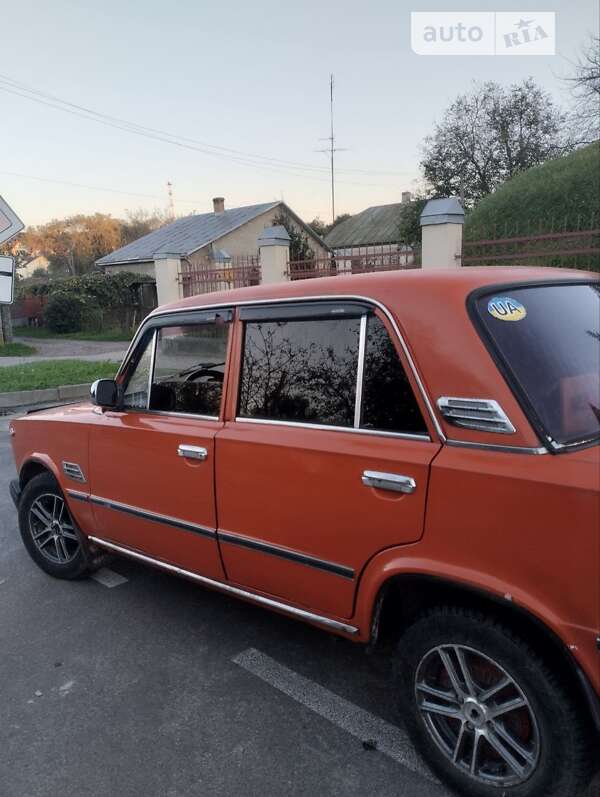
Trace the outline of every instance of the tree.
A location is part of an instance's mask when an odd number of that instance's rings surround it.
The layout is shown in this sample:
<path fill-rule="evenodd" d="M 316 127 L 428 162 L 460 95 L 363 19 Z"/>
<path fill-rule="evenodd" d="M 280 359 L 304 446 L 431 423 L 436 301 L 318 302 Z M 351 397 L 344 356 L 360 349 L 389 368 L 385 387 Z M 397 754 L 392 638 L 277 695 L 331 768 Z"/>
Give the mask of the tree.
<path fill-rule="evenodd" d="M 433 134 L 425 139 L 424 156 L 421 165 L 426 179 L 434 193 L 442 196 L 462 195 L 467 206 L 490 193 L 512 175 L 572 150 L 574 146 L 567 133 L 566 115 L 555 106 L 550 96 L 529 78 L 521 83 L 505 88 L 494 82 L 476 84 L 470 93 L 459 96 L 446 110 L 441 123 L 436 125 Z"/>
<path fill-rule="evenodd" d="M 26 246 L 34 254 L 43 254 L 48 258 L 50 270 L 55 273 L 61 273 L 73 276 L 88 273 L 97 259 L 121 246 L 121 222 L 108 215 L 97 213 L 91 216 L 77 215 L 61 220 L 56 219 L 38 227 L 28 228 L 25 234 Z"/>
<path fill-rule="evenodd" d="M 337 216 L 333 222 L 329 224 L 324 223 L 318 216 L 313 219 L 308 225 L 315 231 L 315 233 L 321 237 L 325 237 L 333 228 L 352 216 L 348 212 Z"/>
<path fill-rule="evenodd" d="M 121 245 L 123 246 L 138 239 L 147 234 L 169 223 L 171 220 L 166 214 L 158 210 L 151 212 L 139 208 L 134 211 L 127 210 L 127 219 L 120 222 L 121 226 Z"/>
<path fill-rule="evenodd" d="M 421 230 L 420 217 L 423 209 L 428 199 L 427 197 L 418 195 L 413 198 L 410 202 L 402 206 L 398 227 L 398 241 L 403 244 L 413 247 L 420 244 L 422 234 Z"/>
<path fill-rule="evenodd" d="M 291 261 L 295 261 L 310 260 L 314 259 L 315 254 L 309 243 L 308 237 L 304 231 L 298 228 L 291 220 L 286 212 L 282 210 L 273 219 L 273 225 L 280 225 L 284 227 L 290 236 L 290 244 L 289 248 Z"/>
<path fill-rule="evenodd" d="M 574 103 L 572 122 L 578 132 L 579 140 L 585 143 L 590 143 L 600 138 L 600 36 L 590 36 L 590 40 L 584 48 L 575 66 L 574 75 L 565 79 L 570 85 Z"/>

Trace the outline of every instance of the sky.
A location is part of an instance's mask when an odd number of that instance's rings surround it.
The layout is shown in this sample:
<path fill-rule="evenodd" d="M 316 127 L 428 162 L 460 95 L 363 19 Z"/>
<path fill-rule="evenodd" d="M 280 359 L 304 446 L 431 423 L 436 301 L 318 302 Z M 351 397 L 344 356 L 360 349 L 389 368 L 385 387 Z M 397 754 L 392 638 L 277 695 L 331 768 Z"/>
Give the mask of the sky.
<path fill-rule="evenodd" d="M 335 74 L 336 213 L 355 213 L 369 206 L 399 201 L 403 191 L 417 188 L 423 140 L 453 98 L 470 88 L 473 80 L 493 80 L 506 85 L 531 77 L 564 106 L 570 98 L 562 80 L 589 35 L 599 29 L 597 0 L 436 0 L 423 5 L 405 0 L 320 0 L 273 1 L 141 0 L 52 0 L 3 1 L 0 40 L 0 193 L 28 225 L 79 213 L 104 212 L 123 218 L 128 211 L 168 208 L 167 182 L 171 182 L 176 215 L 211 211 L 213 196 L 224 196 L 226 208 L 283 198 L 304 219 L 331 220 L 331 194 L 326 149 L 329 132 L 329 74 Z M 422 56 L 411 52 L 410 11 L 454 11 L 522 11 L 530 18 L 540 11 L 556 11 L 556 56 Z M 157 132 L 150 138 L 57 109 L 48 94 L 72 104 L 71 112 L 79 106 Z M 28 86 L 44 104 L 2 78 Z"/>

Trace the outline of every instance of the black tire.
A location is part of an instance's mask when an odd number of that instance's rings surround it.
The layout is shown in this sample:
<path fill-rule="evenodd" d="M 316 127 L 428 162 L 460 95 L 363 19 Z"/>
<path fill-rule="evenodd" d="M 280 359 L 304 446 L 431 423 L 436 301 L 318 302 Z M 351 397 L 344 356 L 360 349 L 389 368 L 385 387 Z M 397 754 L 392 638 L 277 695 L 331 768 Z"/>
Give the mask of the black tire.
<path fill-rule="evenodd" d="M 19 503 L 18 515 L 20 532 L 26 549 L 36 564 L 48 574 L 57 578 L 72 579 L 83 577 L 96 567 L 97 563 L 86 539 L 77 526 L 71 515 L 61 490 L 55 478 L 48 472 L 36 476 L 29 481 L 23 490 Z M 50 521 L 53 509 L 53 505 L 57 507 L 55 520 Z"/>
<path fill-rule="evenodd" d="M 579 797 L 585 794 L 591 775 L 595 737 L 582 709 L 569 695 L 561 681 L 540 656 L 508 628 L 480 612 L 454 607 L 440 607 L 425 614 L 403 634 L 399 646 L 396 671 L 400 708 L 415 746 L 443 781 L 465 797 Z M 511 753 L 516 751 L 497 734 L 499 724 L 501 733 L 509 731 L 512 741 L 520 744 L 527 757 L 513 756 L 523 771 L 513 769 L 493 746 L 499 743 Z M 489 699 L 485 695 L 508 678 L 513 681 Z M 511 700 L 521 702 L 522 706 L 493 715 Z M 451 718 L 435 712 L 441 706 L 461 715 Z M 478 742 L 474 777 L 470 772 L 476 735 Z M 443 698 L 426 691 L 432 685 L 445 694 Z M 458 684 L 453 683 L 451 675 L 458 676 Z"/>

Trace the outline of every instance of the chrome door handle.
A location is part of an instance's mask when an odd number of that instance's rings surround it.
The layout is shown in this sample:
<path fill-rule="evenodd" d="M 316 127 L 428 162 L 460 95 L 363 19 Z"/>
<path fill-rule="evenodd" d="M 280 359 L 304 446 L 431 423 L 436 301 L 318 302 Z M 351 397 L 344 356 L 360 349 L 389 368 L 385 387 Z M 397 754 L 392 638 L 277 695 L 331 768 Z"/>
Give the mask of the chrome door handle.
<path fill-rule="evenodd" d="M 371 471 L 368 470 L 363 472 L 362 479 L 362 483 L 367 486 L 409 494 L 413 493 L 416 488 L 416 483 L 413 478 L 401 475 L 390 473 Z"/>
<path fill-rule="evenodd" d="M 203 447 L 185 444 L 180 444 L 178 447 L 177 452 L 180 457 L 201 460 L 206 460 L 208 456 L 208 453 L 207 449 Z"/>

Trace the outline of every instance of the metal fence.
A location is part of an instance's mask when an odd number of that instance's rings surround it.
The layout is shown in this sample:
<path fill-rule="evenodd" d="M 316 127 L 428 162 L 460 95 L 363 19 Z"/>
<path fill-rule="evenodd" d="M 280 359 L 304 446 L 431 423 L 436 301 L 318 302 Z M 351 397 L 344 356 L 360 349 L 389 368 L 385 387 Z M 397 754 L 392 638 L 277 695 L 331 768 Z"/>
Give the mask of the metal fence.
<path fill-rule="evenodd" d="M 207 258 L 201 261 L 194 262 L 183 260 L 179 279 L 184 297 L 227 290 L 234 288 L 251 286 L 260 284 L 261 279 L 260 262 L 258 256 L 248 256 L 232 258 L 226 262 L 220 262 Z"/>
<path fill-rule="evenodd" d="M 566 231 L 498 238 L 494 237 L 463 241 L 462 266 L 512 265 L 541 266 L 600 270 L 600 228 L 582 230 Z"/>
<path fill-rule="evenodd" d="M 352 249 L 337 251 L 328 258 L 316 258 L 305 260 L 292 261 L 288 263 L 287 275 L 290 280 L 297 280 L 331 276 L 411 269 L 420 267 L 420 251 L 416 249 L 401 249 L 384 246 L 385 247 L 368 247 L 364 253 L 356 254 L 356 248 Z"/>

